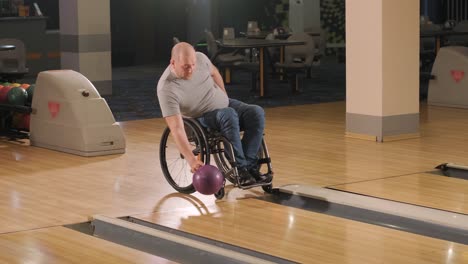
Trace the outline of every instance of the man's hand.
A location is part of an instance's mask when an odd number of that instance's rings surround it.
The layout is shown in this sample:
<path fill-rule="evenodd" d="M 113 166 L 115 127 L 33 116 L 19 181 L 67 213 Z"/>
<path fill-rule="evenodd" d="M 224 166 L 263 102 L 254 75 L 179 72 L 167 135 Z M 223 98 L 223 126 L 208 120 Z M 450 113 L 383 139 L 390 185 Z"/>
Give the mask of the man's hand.
<path fill-rule="evenodd" d="M 191 172 L 194 173 L 201 167 L 205 164 L 204 163 L 198 159 L 194 159 L 191 163 L 190 161 L 189 164 L 191 168 Z"/>

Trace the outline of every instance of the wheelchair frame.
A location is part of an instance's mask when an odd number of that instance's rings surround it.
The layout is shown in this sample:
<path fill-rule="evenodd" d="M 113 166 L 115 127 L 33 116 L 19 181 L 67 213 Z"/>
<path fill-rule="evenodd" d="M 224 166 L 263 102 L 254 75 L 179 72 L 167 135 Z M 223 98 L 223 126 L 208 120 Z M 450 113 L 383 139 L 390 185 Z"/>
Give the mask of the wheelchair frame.
<path fill-rule="evenodd" d="M 232 145 L 227 139 L 218 132 L 204 128 L 196 119 L 184 118 L 183 120 L 185 129 L 189 142 L 193 147 L 192 153 L 196 156 L 205 164 L 210 164 L 212 154 L 216 164 L 227 180 L 234 184 L 234 186 L 243 189 L 249 189 L 255 187 L 261 186 L 264 191 L 270 193 L 272 190 L 272 182 L 266 183 L 261 183 L 242 187 L 239 183 L 239 177 Z M 168 156 L 170 151 L 167 144 L 169 139 L 170 131 L 168 126 L 164 131 L 161 138 L 159 151 L 161 168 L 166 179 L 173 188 L 179 192 L 189 194 L 195 192 L 192 182 L 192 175 L 189 167 L 183 156 L 178 150 L 174 143 L 176 150 L 172 150 L 172 155 L 176 157 L 168 164 Z M 262 139 L 262 143 L 258 154 L 259 158 L 258 163 L 261 172 L 264 172 L 273 176 L 273 173 L 270 156 L 264 139 Z M 182 185 L 176 181 L 180 180 L 180 175 L 174 175 L 176 172 L 169 167 L 180 161 L 183 164 L 178 166 L 179 172 L 185 174 L 186 185 Z M 214 196 L 218 199 L 223 199 L 225 192 L 225 181 L 222 187 Z M 187 168 L 189 173 L 187 174 Z"/>

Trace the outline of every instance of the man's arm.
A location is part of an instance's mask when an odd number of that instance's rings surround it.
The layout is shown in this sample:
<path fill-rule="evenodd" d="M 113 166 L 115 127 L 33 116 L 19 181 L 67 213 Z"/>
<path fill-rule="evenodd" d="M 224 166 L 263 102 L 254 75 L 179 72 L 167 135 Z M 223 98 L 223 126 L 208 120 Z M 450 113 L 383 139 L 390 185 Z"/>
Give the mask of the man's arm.
<path fill-rule="evenodd" d="M 177 146 L 182 155 L 183 155 L 189 164 L 193 173 L 199 168 L 204 165 L 202 162 L 195 157 L 191 149 L 184 127 L 184 123 L 181 115 L 179 114 L 164 118 L 169 128 Z"/>
<path fill-rule="evenodd" d="M 212 64 L 211 67 L 211 75 L 215 83 L 227 94 L 222 77 L 217 68 Z"/>

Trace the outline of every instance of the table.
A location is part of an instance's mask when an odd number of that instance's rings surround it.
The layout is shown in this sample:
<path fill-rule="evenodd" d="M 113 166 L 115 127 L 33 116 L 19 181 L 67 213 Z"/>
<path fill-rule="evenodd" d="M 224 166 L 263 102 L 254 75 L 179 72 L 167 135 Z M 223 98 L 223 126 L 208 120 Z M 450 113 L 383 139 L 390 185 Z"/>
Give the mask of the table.
<path fill-rule="evenodd" d="M 253 33 L 249 33 L 245 34 L 245 37 L 251 39 L 265 39 L 268 35 L 269 34 L 274 32 L 270 31 L 259 31 L 261 32 Z M 274 34 L 274 38 L 277 39 L 287 39 L 290 35 L 291 37 L 291 33 L 280 33 L 282 34 L 277 33 L 279 34 Z"/>
<path fill-rule="evenodd" d="M 431 30 L 433 31 L 427 30 L 429 31 L 421 31 L 420 33 L 420 37 L 423 38 L 435 38 L 436 44 L 435 52 L 436 56 L 441 46 L 441 41 L 444 37 L 451 36 L 468 36 L 468 32 L 464 32 L 449 30 Z"/>
<path fill-rule="evenodd" d="M 14 45 L 0 45 L 0 51 L 4 51 L 13 50 L 16 48 Z"/>
<path fill-rule="evenodd" d="M 314 37 L 315 36 L 319 36 L 323 35 L 319 32 L 313 31 L 306 31 L 305 33 L 309 35 Z"/>
<path fill-rule="evenodd" d="M 287 40 L 274 39 L 272 40 L 260 39 L 236 38 L 237 39 L 225 40 L 221 40 L 217 41 L 218 45 L 222 48 L 235 48 L 233 49 L 249 48 L 250 49 L 255 48 L 259 49 L 259 59 L 260 93 L 260 97 L 265 96 L 265 72 L 264 68 L 265 62 L 264 49 L 270 47 L 280 47 L 280 61 L 283 62 L 284 60 L 284 47 L 291 45 L 303 45 L 306 43 L 303 41 Z"/>

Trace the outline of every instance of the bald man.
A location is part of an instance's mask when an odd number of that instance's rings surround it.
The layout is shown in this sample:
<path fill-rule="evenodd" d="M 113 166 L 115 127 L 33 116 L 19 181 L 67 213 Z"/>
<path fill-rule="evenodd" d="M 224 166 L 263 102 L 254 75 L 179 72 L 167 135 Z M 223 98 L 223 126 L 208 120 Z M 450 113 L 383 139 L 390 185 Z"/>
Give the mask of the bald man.
<path fill-rule="evenodd" d="M 219 72 L 206 55 L 195 51 L 190 44 L 182 42 L 175 45 L 172 50 L 170 64 L 163 73 L 158 83 L 157 94 L 163 116 L 169 128 L 179 150 L 189 164 L 193 173 L 204 164 L 193 155 L 185 130 L 182 116 L 196 118 L 203 126 L 218 130 L 232 143 L 238 168 L 241 186 L 247 186 L 257 183 L 263 183 L 272 181 L 271 175 L 263 175 L 259 173 L 257 163 L 257 154 L 263 137 L 264 125 L 264 112 L 262 108 L 256 105 L 250 105 L 228 97 L 224 85 L 222 77 Z M 241 128 L 244 132 L 242 139 L 240 137 Z"/>

